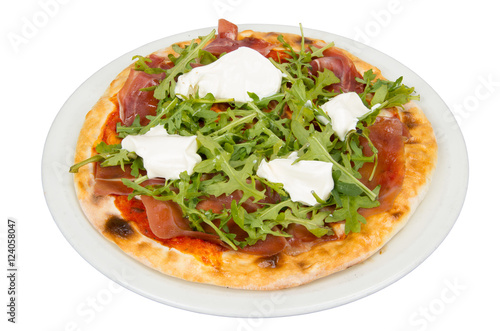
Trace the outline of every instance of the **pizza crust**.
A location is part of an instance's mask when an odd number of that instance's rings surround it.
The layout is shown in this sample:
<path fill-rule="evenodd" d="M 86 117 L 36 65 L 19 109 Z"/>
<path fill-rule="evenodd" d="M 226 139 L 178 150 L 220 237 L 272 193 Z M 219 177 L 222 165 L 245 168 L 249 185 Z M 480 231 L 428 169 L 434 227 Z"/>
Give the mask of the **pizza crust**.
<path fill-rule="evenodd" d="M 367 218 L 367 223 L 362 225 L 360 233 L 351 233 L 344 240 L 327 242 L 314 246 L 310 251 L 294 256 L 280 254 L 272 258 L 266 258 L 233 251 L 222 252 L 219 261 L 216 265 L 204 262 L 195 256 L 161 244 L 141 234 L 136 224 L 124 220 L 115 206 L 113 196 L 98 197 L 93 194 L 94 176 L 94 165 L 83 166 L 74 177 L 76 191 L 83 210 L 89 220 L 98 231 L 121 248 L 124 252 L 146 265 L 168 275 L 191 281 L 235 288 L 255 290 L 274 290 L 301 285 L 345 269 L 367 259 L 387 243 L 407 222 L 426 193 L 437 159 L 437 146 L 432 127 L 422 111 L 416 103 L 410 102 L 401 112 L 401 118 L 410 130 L 411 138 L 405 145 L 406 171 L 402 190 L 390 210 Z M 93 108 L 87 115 L 77 143 L 75 164 L 91 156 L 93 148 L 101 140 L 102 128 L 108 117 L 118 107 L 112 101 L 127 79 L 131 66 L 119 74 Z M 379 78 L 383 78 L 378 69 L 347 52 L 342 51 L 350 57 L 361 74 L 371 68 Z M 247 30 L 240 33 L 238 38 L 249 37 L 256 37 L 277 43 L 277 33 L 264 33 Z M 283 34 L 287 42 L 300 48 L 300 36 L 289 34 Z M 169 46 L 154 53 L 161 56 L 174 52 Z M 326 44 L 322 41 L 307 39 L 308 42 L 321 46 Z"/>

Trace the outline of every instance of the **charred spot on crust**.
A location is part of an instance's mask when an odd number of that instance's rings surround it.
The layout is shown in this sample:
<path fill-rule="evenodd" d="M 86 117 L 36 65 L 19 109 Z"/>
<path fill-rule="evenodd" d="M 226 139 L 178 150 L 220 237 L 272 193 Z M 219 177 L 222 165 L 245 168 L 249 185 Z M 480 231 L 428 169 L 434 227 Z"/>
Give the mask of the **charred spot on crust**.
<path fill-rule="evenodd" d="M 306 37 L 304 39 L 304 43 L 308 45 L 313 44 L 314 42 L 314 40 Z"/>
<path fill-rule="evenodd" d="M 296 263 L 298 267 L 302 270 L 304 270 L 310 267 L 312 265 L 303 261 L 299 261 Z"/>
<path fill-rule="evenodd" d="M 296 35 L 298 36 L 294 36 L 293 38 L 293 42 L 299 45 L 301 44 L 302 38 L 303 37 Z"/>
<path fill-rule="evenodd" d="M 412 137 L 408 139 L 405 143 L 406 144 L 417 144 L 421 143 L 418 139 L 412 136 Z"/>
<path fill-rule="evenodd" d="M 411 112 L 403 112 L 401 113 L 402 119 L 402 121 L 410 130 L 414 128 L 419 126 L 420 124 L 416 118 L 415 118 Z"/>
<path fill-rule="evenodd" d="M 392 214 L 391 216 L 396 219 L 399 219 L 402 215 L 403 213 L 402 212 L 398 210 L 398 211 L 393 212 L 390 214 Z"/>
<path fill-rule="evenodd" d="M 280 254 L 276 254 L 271 256 L 266 257 L 262 257 L 258 259 L 256 261 L 259 267 L 264 268 L 276 268 L 280 265 L 278 265 L 280 258 Z"/>
<path fill-rule="evenodd" d="M 279 36 L 279 34 L 275 32 L 270 32 L 266 34 L 266 37 L 275 37 Z"/>
<path fill-rule="evenodd" d="M 391 217 L 392 217 L 394 222 L 398 222 L 405 218 L 405 216 L 409 211 L 410 210 L 409 206 L 401 205 L 403 206 L 397 206 L 399 207 L 390 211 Z"/>
<path fill-rule="evenodd" d="M 133 229 L 128 222 L 123 219 L 116 216 L 111 216 L 106 222 L 105 224 L 105 228 L 107 232 L 115 236 L 118 236 L 122 238 L 127 238 L 131 236 L 135 233 Z"/>
<path fill-rule="evenodd" d="M 298 36 L 294 36 L 293 39 L 292 39 L 295 44 L 300 45 L 302 42 L 302 36 L 296 35 Z M 306 45 L 310 45 L 315 43 L 315 41 L 313 39 L 306 37 L 304 39 L 304 44 Z"/>
<path fill-rule="evenodd" d="M 99 196 L 94 194 L 91 194 L 91 199 L 92 203 L 96 204 L 100 204 L 100 202 L 103 198 L 103 196 Z"/>

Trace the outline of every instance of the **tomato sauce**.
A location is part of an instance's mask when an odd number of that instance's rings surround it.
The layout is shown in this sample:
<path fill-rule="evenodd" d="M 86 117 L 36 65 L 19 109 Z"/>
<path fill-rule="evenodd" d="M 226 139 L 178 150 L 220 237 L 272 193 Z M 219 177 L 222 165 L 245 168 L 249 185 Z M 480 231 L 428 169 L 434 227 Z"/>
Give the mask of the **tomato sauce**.
<path fill-rule="evenodd" d="M 120 211 L 123 218 L 136 224 L 142 234 L 168 247 L 176 249 L 183 253 L 192 255 L 205 264 L 215 267 L 220 267 L 222 260 L 222 253 L 225 249 L 215 244 L 199 239 L 187 237 L 177 237 L 169 239 L 161 239 L 155 236 L 151 231 L 143 203 L 138 199 L 133 199 L 129 200 L 127 196 L 115 196 L 115 206 Z"/>

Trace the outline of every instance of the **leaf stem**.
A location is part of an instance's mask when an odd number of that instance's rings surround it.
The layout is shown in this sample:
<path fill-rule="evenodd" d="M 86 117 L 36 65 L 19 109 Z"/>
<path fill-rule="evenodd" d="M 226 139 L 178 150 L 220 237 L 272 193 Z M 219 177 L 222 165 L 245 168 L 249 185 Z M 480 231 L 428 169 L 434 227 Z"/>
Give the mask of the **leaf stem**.
<path fill-rule="evenodd" d="M 154 97 L 159 100 L 163 100 L 167 96 L 167 92 L 170 88 L 170 85 L 176 82 L 174 80 L 177 75 L 182 72 L 192 59 L 193 59 L 197 56 L 199 52 L 209 41 L 215 37 L 215 30 L 212 30 L 208 35 L 202 38 L 200 42 L 189 54 L 173 67 L 170 73 L 157 87 L 154 92 Z"/>
<path fill-rule="evenodd" d="M 173 108 L 177 105 L 179 99 L 175 99 L 171 101 L 167 107 L 163 108 L 161 112 L 151 121 L 144 127 L 139 131 L 139 135 L 145 134 L 147 132 L 153 127 L 156 126 L 163 116 L 164 116 Z"/>
<path fill-rule="evenodd" d="M 309 138 L 312 139 L 316 141 L 317 145 L 321 148 L 323 153 L 331 163 L 333 163 L 334 167 L 336 170 L 340 170 L 342 174 L 346 175 L 351 181 L 353 183 L 359 187 L 371 200 L 375 200 L 377 196 L 374 192 L 373 192 L 356 178 L 343 166 L 333 159 L 329 153 L 320 142 L 316 137 L 312 136 Z"/>
<path fill-rule="evenodd" d="M 77 173 L 79 169 L 80 168 L 85 165 L 94 162 L 98 162 L 104 160 L 104 156 L 103 158 L 102 156 L 98 154 L 71 166 L 69 170 L 70 173 Z"/>

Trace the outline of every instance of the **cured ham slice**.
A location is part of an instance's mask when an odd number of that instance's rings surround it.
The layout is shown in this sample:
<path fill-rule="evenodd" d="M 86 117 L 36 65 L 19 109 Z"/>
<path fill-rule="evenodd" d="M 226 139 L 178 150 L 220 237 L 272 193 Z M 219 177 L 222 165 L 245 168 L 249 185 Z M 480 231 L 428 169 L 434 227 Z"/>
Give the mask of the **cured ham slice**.
<path fill-rule="evenodd" d="M 238 26 L 224 19 L 219 19 L 218 24 L 218 37 L 222 39 L 227 39 L 236 40 L 238 32 Z"/>
<path fill-rule="evenodd" d="M 142 196 L 141 199 L 145 207 L 150 228 L 154 235 L 162 239 L 167 239 L 183 235 L 186 231 L 191 231 L 188 221 L 182 217 L 182 210 L 175 202 L 169 201 L 160 201 L 148 196 Z"/>
<path fill-rule="evenodd" d="M 205 240 L 219 245 L 227 248 L 227 245 L 221 241 L 217 235 L 191 230 L 188 219 L 184 218 L 180 206 L 174 202 L 170 201 L 161 201 L 149 196 L 141 196 L 142 203 L 144 204 L 150 229 L 155 236 L 161 239 L 169 239 L 177 237 L 187 237 Z"/>
<path fill-rule="evenodd" d="M 159 75 L 151 75 L 132 69 L 125 84 L 118 94 L 119 107 L 120 111 L 120 119 L 125 126 L 130 126 L 133 122 L 137 115 L 140 117 L 141 125 L 145 125 L 147 120 L 146 115 L 155 115 L 158 102 L 159 101 L 153 97 L 154 91 L 142 91 L 142 89 L 157 85 L 159 84 Z"/>
<path fill-rule="evenodd" d="M 257 255 L 266 257 L 267 256 L 272 256 L 277 254 L 284 250 L 287 244 L 287 240 L 283 237 L 279 236 L 267 235 L 266 240 L 260 240 L 255 244 L 250 246 L 246 246 L 239 250 L 248 254 Z"/>
<path fill-rule="evenodd" d="M 404 145 L 409 131 L 403 123 L 396 117 L 378 117 L 374 124 L 369 127 L 370 132 L 369 137 L 373 144 L 378 149 L 378 163 L 372 180 L 369 180 L 373 170 L 374 163 L 366 163 L 358 170 L 362 176 L 361 180 L 368 188 L 373 189 L 379 185 L 381 186 L 379 197 L 380 206 L 375 208 L 359 210 L 361 214 L 366 217 L 372 215 L 385 211 L 391 207 L 395 199 L 402 189 L 403 182 L 405 175 L 405 149 Z M 364 154 L 370 156 L 373 154 L 366 139 L 360 139 Z"/>
<path fill-rule="evenodd" d="M 121 166 L 115 166 L 101 167 L 99 163 L 96 163 L 95 172 L 95 177 L 101 179 L 119 179 L 124 178 L 131 179 L 136 178 L 131 175 L 131 165 L 124 165 L 124 170 L 122 170 Z M 146 174 L 145 171 L 141 171 L 142 176 Z"/>
<path fill-rule="evenodd" d="M 221 213 L 225 208 L 230 210 L 232 201 L 234 200 L 239 203 L 243 195 L 243 192 L 238 190 L 229 195 L 224 194 L 217 197 L 211 196 L 199 202 L 196 209 L 207 210 L 211 210 L 215 213 Z M 274 204 L 280 201 L 279 193 L 278 194 L 267 187 L 264 199 L 258 202 L 254 202 L 253 198 L 246 200 L 242 205 L 245 210 L 249 213 L 255 212 L 262 207 L 262 204 Z M 264 190 L 264 186 L 258 181 L 256 181 L 256 189 L 260 191 Z"/>
<path fill-rule="evenodd" d="M 294 223 L 289 225 L 286 232 L 293 236 L 288 238 L 287 239 L 287 246 L 285 249 L 285 253 L 289 255 L 297 255 L 310 250 L 313 246 L 324 242 L 344 239 L 346 236 L 344 230 L 345 222 L 339 222 L 337 223 L 332 223 L 331 226 L 334 232 L 333 235 L 324 236 L 320 238 L 317 237 L 308 230 L 305 226 L 298 224 Z"/>
<path fill-rule="evenodd" d="M 324 51 L 324 57 L 315 59 L 311 61 L 311 71 L 314 76 L 326 69 L 327 69 L 333 72 L 336 77 L 340 79 L 341 82 L 331 85 L 331 89 L 337 92 L 343 91 L 344 92 L 352 92 L 361 93 L 364 89 L 364 85 L 356 81 L 356 78 L 362 78 L 356 69 L 354 64 L 351 59 L 350 59 L 340 51 L 334 48 L 330 48 Z"/>
<path fill-rule="evenodd" d="M 94 194 L 97 196 L 104 196 L 113 194 L 114 195 L 127 195 L 133 192 L 133 190 L 125 185 L 119 180 L 108 180 L 96 178 L 94 188 Z"/>
<path fill-rule="evenodd" d="M 131 179 L 136 178 L 131 175 L 131 170 L 130 165 L 125 165 L 123 171 L 120 166 L 101 167 L 100 165 L 96 165 L 95 174 L 94 194 L 97 196 L 103 196 L 112 194 L 115 195 L 128 195 L 134 191 L 122 183 L 121 179 L 124 178 Z M 165 180 L 161 178 L 152 178 L 141 183 L 142 186 L 153 185 L 164 185 Z"/>
<path fill-rule="evenodd" d="M 148 74 L 142 71 L 131 69 L 128 77 L 123 87 L 118 93 L 118 98 L 120 118 L 122 122 L 125 126 L 130 126 L 138 115 L 140 118 L 141 125 L 145 125 L 150 121 L 145 117 L 148 115 L 156 115 L 158 100 L 154 98 L 154 90 L 141 90 L 143 89 L 158 85 L 160 81 L 164 78 L 164 74 Z M 171 63 L 165 63 L 164 58 L 154 55 L 150 55 L 151 62 L 147 65 L 152 68 L 156 68 L 160 67 L 166 69 L 170 67 Z"/>
<path fill-rule="evenodd" d="M 248 47 L 253 49 L 265 56 L 269 54 L 274 45 L 261 39 L 253 38 L 244 38 L 237 41 L 238 27 L 234 24 L 224 19 L 220 19 L 218 25 L 218 36 L 203 49 L 217 56 L 219 56 L 224 53 L 228 53 L 237 49 L 240 47 Z"/>

